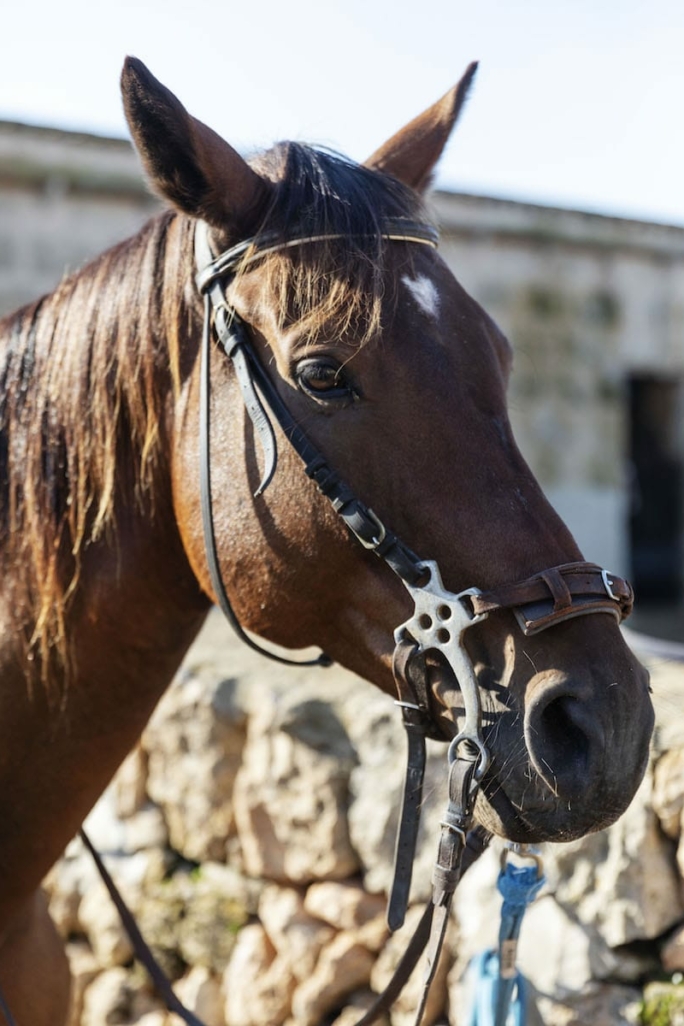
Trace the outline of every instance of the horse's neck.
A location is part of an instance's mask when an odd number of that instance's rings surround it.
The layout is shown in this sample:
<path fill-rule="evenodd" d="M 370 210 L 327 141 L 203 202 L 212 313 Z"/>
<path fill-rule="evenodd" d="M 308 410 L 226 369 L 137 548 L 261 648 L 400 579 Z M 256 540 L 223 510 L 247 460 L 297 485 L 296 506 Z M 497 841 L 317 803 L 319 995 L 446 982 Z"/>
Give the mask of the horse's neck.
<path fill-rule="evenodd" d="M 85 550 L 77 591 L 68 611 L 66 625 L 75 661 L 68 680 L 56 678 L 29 687 L 7 601 L 0 601 L 0 923 L 32 891 L 67 844 L 136 741 L 202 623 L 209 607 L 190 570 L 168 509 L 153 518 L 119 508 L 116 546 L 102 539 Z"/>

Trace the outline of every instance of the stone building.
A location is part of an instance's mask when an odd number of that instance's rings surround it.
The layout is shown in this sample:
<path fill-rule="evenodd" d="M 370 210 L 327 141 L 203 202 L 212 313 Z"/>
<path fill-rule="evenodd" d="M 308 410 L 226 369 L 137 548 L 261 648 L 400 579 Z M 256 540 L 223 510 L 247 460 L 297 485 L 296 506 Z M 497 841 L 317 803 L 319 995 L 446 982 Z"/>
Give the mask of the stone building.
<path fill-rule="evenodd" d="M 510 395 L 511 414 L 518 442 L 548 495 L 570 525 L 587 557 L 633 579 L 645 618 L 664 604 L 675 610 L 684 593 L 684 503 L 682 473 L 684 445 L 684 229 L 481 197 L 438 192 L 432 199 L 443 231 L 442 253 L 464 285 L 496 319 L 514 344 L 516 359 Z M 144 188 L 135 155 L 123 140 L 0 122 L 0 315 L 54 286 L 64 273 L 134 231 L 157 207 Z"/>

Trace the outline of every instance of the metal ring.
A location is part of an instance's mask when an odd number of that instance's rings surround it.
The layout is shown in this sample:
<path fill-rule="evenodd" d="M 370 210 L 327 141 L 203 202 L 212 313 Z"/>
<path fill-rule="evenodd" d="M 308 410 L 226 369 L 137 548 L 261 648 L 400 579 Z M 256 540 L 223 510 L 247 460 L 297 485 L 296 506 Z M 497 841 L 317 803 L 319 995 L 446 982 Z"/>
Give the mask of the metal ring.
<path fill-rule="evenodd" d="M 506 841 L 501 853 L 500 864 L 502 870 L 505 870 L 508 861 L 509 855 L 514 854 L 517 858 L 530 860 L 535 864 L 537 871 L 537 878 L 540 880 L 543 875 L 543 860 L 539 849 L 534 846 L 516 842 Z"/>
<path fill-rule="evenodd" d="M 482 779 L 488 768 L 490 763 L 490 756 L 482 738 L 476 735 L 469 734 L 462 732 L 455 737 L 450 743 L 448 751 L 448 760 L 451 765 L 458 758 L 457 751 L 458 747 L 463 743 L 469 743 L 477 748 L 478 752 L 477 756 L 478 764 L 474 772 L 473 778 L 475 782 L 479 783 Z"/>
<path fill-rule="evenodd" d="M 440 827 L 447 830 L 453 834 L 457 835 L 461 840 L 463 846 L 465 847 L 467 839 L 467 836 L 465 831 L 457 826 L 444 820 L 440 820 Z"/>

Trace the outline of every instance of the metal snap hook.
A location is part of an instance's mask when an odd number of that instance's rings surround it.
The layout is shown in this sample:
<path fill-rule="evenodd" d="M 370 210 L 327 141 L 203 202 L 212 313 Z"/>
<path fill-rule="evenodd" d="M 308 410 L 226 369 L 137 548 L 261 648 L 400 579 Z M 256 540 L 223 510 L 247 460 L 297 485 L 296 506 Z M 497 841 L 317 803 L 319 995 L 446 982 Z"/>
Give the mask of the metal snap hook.
<path fill-rule="evenodd" d="M 501 870 L 505 871 L 510 855 L 513 855 L 522 860 L 529 860 L 533 862 L 537 871 L 537 878 L 540 879 L 543 875 L 543 859 L 539 848 L 533 845 L 510 841 L 506 841 L 501 852 L 500 863 Z"/>

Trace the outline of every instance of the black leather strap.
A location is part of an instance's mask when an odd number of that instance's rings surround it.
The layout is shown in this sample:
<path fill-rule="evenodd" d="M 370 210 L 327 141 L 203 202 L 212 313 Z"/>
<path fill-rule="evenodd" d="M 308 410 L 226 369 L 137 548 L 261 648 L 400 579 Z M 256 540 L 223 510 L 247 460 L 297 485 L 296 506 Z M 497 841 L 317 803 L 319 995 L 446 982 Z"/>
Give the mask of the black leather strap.
<path fill-rule="evenodd" d="M 210 445 L 211 416 L 210 411 L 210 347 L 211 333 L 210 300 L 207 296 L 201 351 L 200 390 L 200 497 L 207 562 L 213 590 L 222 612 L 241 641 L 251 649 L 281 664 L 296 666 L 329 666 L 332 662 L 328 656 L 322 654 L 310 660 L 294 660 L 271 651 L 255 641 L 247 634 L 236 615 L 228 596 L 220 569 L 216 544 L 212 507 Z M 264 415 L 268 428 L 272 432 L 270 423 Z"/>
<path fill-rule="evenodd" d="M 409 678 L 410 668 L 416 656 L 417 646 L 405 637 L 396 645 L 393 661 L 393 671 L 398 694 L 397 703 L 400 707 L 407 738 L 407 757 L 403 796 L 396 840 L 393 879 L 388 900 L 387 921 L 390 931 L 395 932 L 403 926 L 408 905 L 419 825 L 426 760 L 426 747 L 425 740 L 428 728 L 428 721 L 425 710 L 420 706 Z"/>
<path fill-rule="evenodd" d="M 424 911 L 402 957 L 395 970 L 390 982 L 355 1026 L 370 1026 L 389 1010 L 402 991 L 427 946 L 431 934 L 435 907 L 431 900 Z M 465 847 L 461 856 L 460 879 L 485 851 L 491 840 L 492 835 L 482 827 L 478 825 L 468 832 Z"/>
<path fill-rule="evenodd" d="M 147 971 L 158 993 L 165 1003 L 168 1010 L 175 1013 L 189 1026 L 206 1026 L 203 1022 L 181 1003 L 174 991 L 168 978 L 160 966 L 143 937 L 136 922 L 97 851 L 84 831 L 80 830 L 80 834 L 82 841 L 89 852 L 117 910 L 131 942 L 136 957 Z"/>
<path fill-rule="evenodd" d="M 195 254 L 198 267 L 197 286 L 205 296 L 205 312 L 201 351 L 200 412 L 200 484 L 202 516 L 208 566 L 213 590 L 222 611 L 241 640 L 252 649 L 279 663 L 300 666 L 329 666 L 332 660 L 324 654 L 310 660 L 291 659 L 271 651 L 252 639 L 241 626 L 227 594 L 219 566 L 213 520 L 210 457 L 210 345 L 213 326 L 224 351 L 232 361 L 245 405 L 264 453 L 265 467 L 256 496 L 265 490 L 276 469 L 277 453 L 275 434 L 260 395 L 304 464 L 305 470 L 364 547 L 376 553 L 404 580 L 412 585 L 418 583 L 423 573 L 420 561 L 378 518 L 334 471 L 296 423 L 256 356 L 244 322 L 226 300 L 224 283 L 253 247 L 255 258 L 273 248 L 280 249 L 318 240 L 307 235 L 284 241 L 277 236 L 266 235 L 240 244 L 215 258 L 210 247 L 206 226 L 199 223 L 195 235 Z M 436 245 L 437 235 L 433 227 L 394 217 L 383 223 L 383 237 Z"/>

